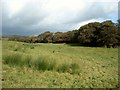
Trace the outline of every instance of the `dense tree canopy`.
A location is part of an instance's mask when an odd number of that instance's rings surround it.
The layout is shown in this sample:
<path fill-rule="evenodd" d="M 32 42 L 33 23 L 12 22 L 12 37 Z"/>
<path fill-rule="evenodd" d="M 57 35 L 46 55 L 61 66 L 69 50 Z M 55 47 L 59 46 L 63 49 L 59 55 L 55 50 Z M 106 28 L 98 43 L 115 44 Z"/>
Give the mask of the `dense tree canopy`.
<path fill-rule="evenodd" d="M 120 28 L 120 20 L 118 20 L 118 24 L 116 25 L 110 20 L 106 20 L 108 21 L 105 21 L 101 23 L 97 22 L 89 23 L 83 26 L 82 26 L 77 30 L 70 31 L 66 32 L 55 32 L 55 33 L 47 31 L 47 32 L 42 33 L 37 36 L 33 37 L 34 36 L 30 37 L 14 37 L 10 38 L 10 40 L 14 40 L 32 43 L 77 43 L 81 45 L 87 46 L 102 47 L 116 47 L 120 45 L 120 31 L 117 30 Z"/>
<path fill-rule="evenodd" d="M 117 28 L 112 21 L 108 20 L 109 21 L 105 21 L 101 23 L 98 22 L 90 23 L 81 27 L 80 27 L 79 31 L 79 35 L 78 37 L 79 43 L 84 44 L 82 45 L 93 46 L 105 46 L 109 47 L 114 46 L 112 47 L 116 46 L 119 40 L 117 39 L 118 37 L 118 33 Z"/>

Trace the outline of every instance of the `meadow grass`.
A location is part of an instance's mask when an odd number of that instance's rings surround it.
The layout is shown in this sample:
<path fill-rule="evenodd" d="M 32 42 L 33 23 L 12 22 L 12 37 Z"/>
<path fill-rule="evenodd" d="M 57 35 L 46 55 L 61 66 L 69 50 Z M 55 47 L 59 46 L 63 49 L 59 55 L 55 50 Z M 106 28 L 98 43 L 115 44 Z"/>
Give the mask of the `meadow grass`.
<path fill-rule="evenodd" d="M 55 67 L 55 62 L 51 61 L 53 62 L 49 61 L 43 57 L 39 57 L 38 59 L 34 61 L 33 65 L 35 68 L 36 69 L 44 71 L 47 70 L 53 70 Z"/>
<path fill-rule="evenodd" d="M 61 64 L 60 66 L 58 66 L 57 70 L 60 72 L 69 72 L 70 68 L 69 69 L 70 65 L 66 63 Z"/>
<path fill-rule="evenodd" d="M 21 65 L 19 66 L 23 65 L 23 62 L 21 60 L 21 55 L 17 54 L 13 55 L 9 55 L 3 56 L 3 60 L 5 60 L 2 62 L 11 66 L 15 66 L 16 64 L 16 66 Z"/>
<path fill-rule="evenodd" d="M 81 87 L 88 88 L 114 88 L 118 87 L 118 49 L 116 48 L 110 48 L 88 47 L 76 46 L 72 46 L 65 44 L 47 44 L 39 43 L 35 44 L 31 43 L 27 43 L 11 41 L 3 41 L 2 55 L 3 67 L 3 87 L 6 88 L 14 87 L 21 88 L 28 87 L 35 88 L 44 87 L 57 88 L 55 87 L 64 88 L 68 87 L 77 88 Z"/>
<path fill-rule="evenodd" d="M 54 70 L 60 72 L 68 72 L 74 74 L 77 69 L 79 69 L 79 65 L 76 63 L 70 63 L 72 64 L 64 63 L 57 66 L 56 63 L 56 61 L 54 60 L 48 60 L 47 58 L 43 57 L 39 57 L 35 60 L 31 60 L 31 56 L 27 56 L 20 54 L 16 53 L 18 54 L 7 55 L 5 56 L 4 54 L 3 59 L 3 63 L 11 66 L 27 67 L 28 67 L 33 69 L 45 71 L 46 70 L 50 71 L 51 69 L 51 71 Z"/>

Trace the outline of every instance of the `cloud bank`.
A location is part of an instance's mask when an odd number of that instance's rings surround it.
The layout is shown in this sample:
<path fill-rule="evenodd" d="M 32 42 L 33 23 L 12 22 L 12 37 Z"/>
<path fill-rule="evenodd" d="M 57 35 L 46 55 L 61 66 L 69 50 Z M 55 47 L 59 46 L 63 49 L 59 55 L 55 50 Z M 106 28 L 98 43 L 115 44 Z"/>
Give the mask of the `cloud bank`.
<path fill-rule="evenodd" d="M 102 0 L 98 2 L 99 1 L 93 0 L 84 0 L 3 0 L 2 3 L 2 29 L 3 35 L 27 35 L 38 34 L 42 32 L 49 31 L 57 32 L 58 31 L 62 31 L 62 32 L 79 28 L 80 26 L 90 22 L 98 21 L 102 21 L 110 19 L 116 22 L 118 18 L 118 0 Z"/>

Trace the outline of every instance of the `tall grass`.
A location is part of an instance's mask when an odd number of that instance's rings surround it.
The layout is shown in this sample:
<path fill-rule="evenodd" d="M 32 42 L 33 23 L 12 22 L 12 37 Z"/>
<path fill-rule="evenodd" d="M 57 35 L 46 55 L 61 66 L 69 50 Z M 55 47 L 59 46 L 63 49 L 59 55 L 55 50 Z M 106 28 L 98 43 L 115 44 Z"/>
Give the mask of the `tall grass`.
<path fill-rule="evenodd" d="M 72 74 L 76 73 L 77 75 L 80 71 L 80 69 L 79 64 L 75 63 L 71 63 L 70 67 L 72 71 Z"/>
<path fill-rule="evenodd" d="M 46 70 L 53 70 L 55 67 L 55 61 L 49 61 L 45 58 L 43 57 L 39 57 L 38 59 L 33 62 L 34 68 L 36 68 L 36 69 L 45 71 Z"/>
<path fill-rule="evenodd" d="M 59 65 L 57 69 L 58 72 L 67 72 L 73 74 L 78 74 L 80 72 L 80 68 L 78 64 L 76 63 L 67 64 L 69 63 L 64 63 L 60 65 Z"/>
<path fill-rule="evenodd" d="M 32 68 L 32 63 L 31 56 L 26 56 L 22 61 L 25 67 L 26 66 Z"/>
<path fill-rule="evenodd" d="M 19 66 L 17 65 L 22 66 L 23 64 L 22 65 L 21 60 L 22 58 L 20 54 L 16 54 L 12 55 L 9 55 L 3 56 L 3 60 L 5 60 L 2 62 L 11 66 Z"/>
<path fill-rule="evenodd" d="M 70 65 L 68 63 L 64 63 L 62 64 L 57 67 L 57 71 L 60 72 L 69 72 L 70 71 L 70 67 L 69 69 Z"/>
<path fill-rule="evenodd" d="M 30 56 L 25 56 L 21 54 L 11 54 L 13 55 L 9 55 L 3 56 L 3 60 L 5 61 L 2 61 L 6 64 L 10 65 L 11 66 L 15 66 L 26 67 L 34 69 L 43 71 L 47 70 L 50 71 L 54 70 L 60 72 L 64 72 L 62 73 L 67 72 L 73 74 L 77 72 L 78 72 L 79 68 L 79 65 L 76 63 L 70 63 L 72 64 L 64 63 L 57 66 L 56 64 L 57 64 L 55 60 L 43 57 L 44 56 L 40 57 L 36 58 L 38 59 L 33 60 L 32 61 Z"/>

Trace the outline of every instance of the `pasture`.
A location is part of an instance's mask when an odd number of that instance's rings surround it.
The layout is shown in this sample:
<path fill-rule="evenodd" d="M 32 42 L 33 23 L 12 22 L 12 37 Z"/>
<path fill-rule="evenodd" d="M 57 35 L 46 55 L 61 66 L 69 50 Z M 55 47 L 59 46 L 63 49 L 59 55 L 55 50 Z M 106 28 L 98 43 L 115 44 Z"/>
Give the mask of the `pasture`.
<path fill-rule="evenodd" d="M 66 44 L 53 44 L 49 43 L 45 44 L 41 43 L 29 43 L 10 41 L 5 41 L 5 39 L 2 43 L 2 65 L 3 69 L 2 76 L 3 74 L 2 80 L 2 84 L 4 88 L 13 88 L 11 87 L 18 88 L 27 88 L 25 87 L 34 88 L 63 88 L 114 88 L 118 87 L 118 48 L 109 48 L 89 47 L 77 46 L 73 46 Z"/>

